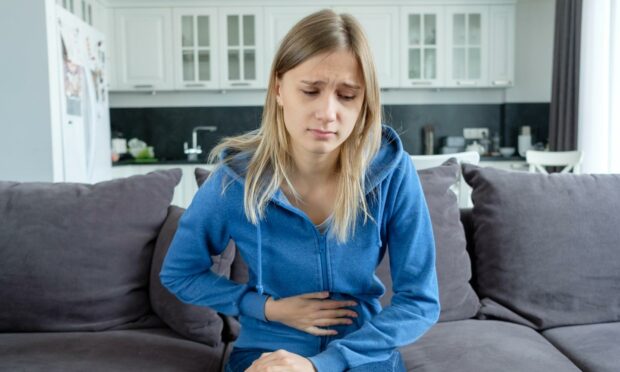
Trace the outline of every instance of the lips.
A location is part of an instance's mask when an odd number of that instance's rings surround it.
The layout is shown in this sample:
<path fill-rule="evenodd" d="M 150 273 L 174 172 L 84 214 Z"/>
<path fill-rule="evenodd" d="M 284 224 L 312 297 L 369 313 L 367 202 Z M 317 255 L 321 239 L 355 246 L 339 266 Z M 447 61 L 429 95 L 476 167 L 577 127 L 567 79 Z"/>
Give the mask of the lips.
<path fill-rule="evenodd" d="M 336 132 L 319 129 L 308 129 L 308 130 L 311 134 L 315 140 L 326 141 L 326 140 L 330 140 L 334 138 Z"/>
<path fill-rule="evenodd" d="M 332 131 L 317 129 L 309 129 L 309 130 L 318 134 L 322 134 L 326 135 L 329 134 L 333 134 L 336 132 Z"/>

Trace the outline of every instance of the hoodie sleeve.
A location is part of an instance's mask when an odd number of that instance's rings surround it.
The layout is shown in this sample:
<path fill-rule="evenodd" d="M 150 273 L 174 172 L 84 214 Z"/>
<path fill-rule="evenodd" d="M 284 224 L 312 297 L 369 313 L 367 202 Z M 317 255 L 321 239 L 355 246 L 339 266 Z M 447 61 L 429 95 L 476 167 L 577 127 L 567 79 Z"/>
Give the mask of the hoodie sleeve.
<path fill-rule="evenodd" d="M 319 372 L 328 371 L 340 371 L 368 363 L 387 360 L 396 348 L 412 343 L 418 339 L 437 322 L 440 312 L 438 286 L 435 267 L 435 247 L 431 222 L 419 178 L 408 155 L 404 153 L 387 192 L 386 208 L 391 208 L 391 213 L 386 214 L 387 222 L 386 228 L 394 295 L 389 306 L 364 324 L 361 328 L 329 344 L 325 351 L 309 358 Z"/>
<path fill-rule="evenodd" d="M 221 313 L 233 316 L 248 315 L 265 322 L 264 306 L 268 296 L 258 293 L 249 285 L 236 283 L 211 271 L 213 262 L 210 256 L 221 254 L 229 242 L 229 218 L 230 202 L 222 192 L 223 170 L 219 169 L 200 187 L 190 205 L 179 220 L 179 224 L 163 263 L 159 276 L 162 284 L 182 302 L 209 307 Z"/>

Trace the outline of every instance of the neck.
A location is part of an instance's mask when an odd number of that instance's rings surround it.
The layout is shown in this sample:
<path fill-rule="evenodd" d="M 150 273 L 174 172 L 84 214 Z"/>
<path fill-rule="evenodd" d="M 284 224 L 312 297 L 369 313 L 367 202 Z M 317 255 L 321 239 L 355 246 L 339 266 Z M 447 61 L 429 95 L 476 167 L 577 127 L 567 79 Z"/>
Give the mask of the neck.
<path fill-rule="evenodd" d="M 294 171 L 293 176 L 295 187 L 300 186 L 299 184 L 310 186 L 319 185 L 323 185 L 328 181 L 332 180 L 336 171 L 339 153 L 337 150 L 327 154 L 320 155 L 307 153 L 293 149 L 293 153 Z"/>

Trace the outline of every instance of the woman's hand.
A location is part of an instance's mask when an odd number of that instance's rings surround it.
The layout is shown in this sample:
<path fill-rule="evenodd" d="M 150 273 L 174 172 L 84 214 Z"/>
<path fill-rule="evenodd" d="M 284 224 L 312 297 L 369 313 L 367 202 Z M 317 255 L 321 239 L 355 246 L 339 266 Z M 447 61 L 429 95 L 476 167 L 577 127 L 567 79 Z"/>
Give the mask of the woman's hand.
<path fill-rule="evenodd" d="M 254 361 L 250 367 L 244 372 L 280 371 L 293 372 L 315 372 L 316 370 L 310 360 L 297 354 L 286 351 L 286 350 L 281 349 L 274 352 L 270 352 L 261 354 L 261 357 Z"/>
<path fill-rule="evenodd" d="M 352 324 L 352 320 L 347 317 L 358 317 L 356 312 L 345 307 L 358 305 L 353 301 L 348 301 L 326 300 L 330 292 L 316 292 L 283 298 L 278 300 L 269 297 L 265 305 L 265 316 L 270 321 L 278 321 L 291 327 L 317 336 L 326 335 L 335 335 L 338 331 L 318 328 L 328 326 L 340 324 Z"/>

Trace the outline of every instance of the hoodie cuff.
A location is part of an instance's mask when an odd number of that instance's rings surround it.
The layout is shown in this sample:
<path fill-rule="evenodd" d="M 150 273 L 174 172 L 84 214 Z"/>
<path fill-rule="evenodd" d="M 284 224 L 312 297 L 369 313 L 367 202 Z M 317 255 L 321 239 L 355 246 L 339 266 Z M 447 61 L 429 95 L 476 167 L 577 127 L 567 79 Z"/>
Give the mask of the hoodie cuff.
<path fill-rule="evenodd" d="M 326 350 L 312 357 L 307 358 L 311 361 L 318 372 L 337 372 L 344 371 L 348 366 L 347 362 L 342 355 L 337 349 L 332 347 L 330 349 L 329 346 Z"/>
<path fill-rule="evenodd" d="M 239 306 L 239 310 L 242 315 L 247 315 L 263 321 L 267 323 L 267 319 L 265 317 L 265 303 L 268 298 L 268 296 L 264 294 L 260 294 L 252 290 L 246 293 L 241 299 Z"/>

